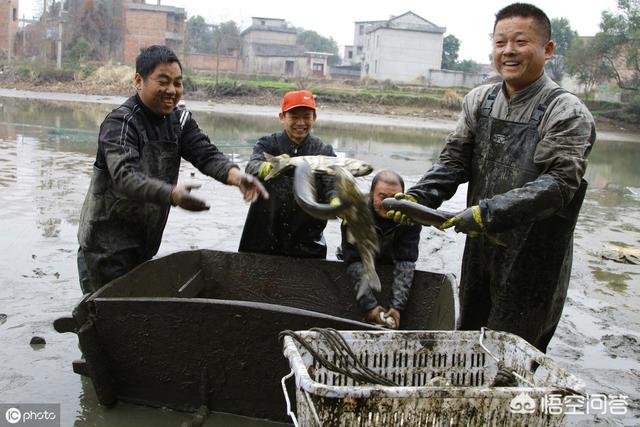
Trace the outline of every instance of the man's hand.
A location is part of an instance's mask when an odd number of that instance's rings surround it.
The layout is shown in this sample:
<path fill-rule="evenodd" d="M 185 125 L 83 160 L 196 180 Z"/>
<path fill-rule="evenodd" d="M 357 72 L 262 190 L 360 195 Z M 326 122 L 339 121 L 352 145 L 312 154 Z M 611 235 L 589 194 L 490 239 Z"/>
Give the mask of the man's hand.
<path fill-rule="evenodd" d="M 475 238 L 485 231 L 485 227 L 482 218 L 480 206 L 475 205 L 460 212 L 450 219 L 441 225 L 440 229 L 446 229 L 455 226 L 455 231 L 459 233 L 461 232 Z"/>
<path fill-rule="evenodd" d="M 200 184 L 193 184 L 188 183 L 184 184 L 177 184 L 172 190 L 170 199 L 172 206 L 178 206 L 186 210 L 193 211 L 200 211 L 209 210 L 210 206 L 205 201 L 194 196 L 190 193 L 192 189 L 200 188 Z"/>
<path fill-rule="evenodd" d="M 261 182 L 252 175 L 244 173 L 240 180 L 239 187 L 243 195 L 245 201 L 254 202 L 259 196 L 266 200 L 269 198 L 269 194 L 266 190 Z"/>
<path fill-rule="evenodd" d="M 406 215 L 399 211 L 389 210 L 387 213 L 387 217 L 393 220 L 398 223 L 407 225 L 412 224 L 411 219 Z M 393 196 L 396 200 L 400 200 L 404 199 L 417 204 L 417 199 L 413 196 L 408 194 L 402 193 L 397 193 Z"/>
<path fill-rule="evenodd" d="M 269 194 L 264 187 L 261 182 L 252 175 L 244 173 L 235 167 L 229 170 L 227 178 L 227 184 L 238 186 L 243 196 L 245 201 L 254 202 L 259 196 L 266 200 L 269 198 Z"/>

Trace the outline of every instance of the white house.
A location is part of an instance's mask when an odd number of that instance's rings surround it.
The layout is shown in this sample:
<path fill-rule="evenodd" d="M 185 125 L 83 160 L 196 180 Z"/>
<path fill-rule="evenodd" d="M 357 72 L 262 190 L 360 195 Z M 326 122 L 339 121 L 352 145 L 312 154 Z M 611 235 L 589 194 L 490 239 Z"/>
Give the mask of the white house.
<path fill-rule="evenodd" d="M 443 45 L 443 38 L 446 28 L 440 27 L 410 11 L 398 16 L 363 27 L 366 35 L 363 50 L 364 57 L 361 70 L 361 78 L 371 78 L 377 80 L 390 80 L 400 82 L 410 82 L 423 81 L 430 70 L 440 70 Z M 356 32 L 359 32 L 361 22 L 356 22 Z M 369 23 L 376 21 L 365 21 Z"/>

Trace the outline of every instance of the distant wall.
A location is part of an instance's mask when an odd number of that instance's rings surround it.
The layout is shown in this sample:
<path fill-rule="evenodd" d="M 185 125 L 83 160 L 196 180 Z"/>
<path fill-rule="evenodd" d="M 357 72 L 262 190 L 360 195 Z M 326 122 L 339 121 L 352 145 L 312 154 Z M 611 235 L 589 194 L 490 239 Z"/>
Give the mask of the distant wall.
<path fill-rule="evenodd" d="M 459 71 L 447 70 L 434 70 L 432 69 L 427 72 L 425 84 L 444 87 L 467 87 L 472 88 L 481 84 L 486 80 L 487 76 L 486 74 L 476 73 L 468 73 Z"/>
<path fill-rule="evenodd" d="M 216 71 L 217 65 L 220 72 L 238 72 L 242 70 L 242 62 L 240 58 L 235 56 L 219 56 L 219 63 L 217 55 L 195 54 L 185 54 L 183 60 L 185 67 L 193 70 L 206 71 Z"/>

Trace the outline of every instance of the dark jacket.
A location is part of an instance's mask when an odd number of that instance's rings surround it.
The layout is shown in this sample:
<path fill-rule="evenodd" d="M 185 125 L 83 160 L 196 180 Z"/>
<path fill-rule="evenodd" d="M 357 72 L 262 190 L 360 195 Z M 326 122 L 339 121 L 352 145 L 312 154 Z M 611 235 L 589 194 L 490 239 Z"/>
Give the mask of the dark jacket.
<path fill-rule="evenodd" d="M 418 225 L 401 225 L 390 219 L 382 218 L 374 212 L 371 202 L 369 202 L 369 208 L 373 215 L 375 228 L 379 241 L 380 250 L 376 257 L 376 264 L 394 264 L 391 306 L 402 311 L 407 303 L 419 250 L 419 243 L 422 226 Z M 337 255 L 339 259 L 343 259 L 347 265 L 348 271 L 354 286 L 357 290 L 362 276 L 361 259 L 356 246 L 348 241 L 347 234 L 347 226 L 341 224 L 342 242 Z M 358 302 L 361 309 L 365 311 L 378 306 L 378 301 L 370 290 Z"/>
<path fill-rule="evenodd" d="M 107 116 L 100 127 L 97 153 L 90 185 L 81 212 L 78 236 L 81 251 L 89 273 L 92 288 L 96 289 L 140 263 L 153 257 L 158 251 L 170 207 L 170 193 L 177 180 L 181 158 L 188 160 L 203 173 L 225 183 L 228 171 L 236 166 L 213 144 L 187 111 L 174 110 L 170 115 L 160 116 L 148 110 L 136 94 Z"/>
<path fill-rule="evenodd" d="M 259 199 L 250 206 L 240 243 L 239 251 L 299 257 L 325 258 L 327 249 L 323 234 L 327 222 L 311 217 L 298 206 L 293 197 L 293 169 L 264 183 L 270 195 L 269 200 Z M 284 131 L 258 139 L 251 158 L 246 167 L 246 172 L 258 176 L 259 167 L 265 160 L 264 152 L 276 156 L 287 153 L 290 157 L 320 155 L 336 157 L 333 148 L 323 142 L 316 136 L 310 135 L 300 145 L 295 145 Z M 335 194 L 334 177 L 316 175 L 316 190 L 320 202 L 327 203 Z"/>
<path fill-rule="evenodd" d="M 475 330 L 483 326 L 519 335 L 544 352 L 560 319 L 569 282 L 572 259 L 573 232 L 586 189 L 583 177 L 589 152 L 595 139 L 595 127 L 590 113 L 580 100 L 561 89 L 545 75 L 525 89 L 506 97 L 502 85 L 475 88 L 465 98 L 462 115 L 455 131 L 450 134 L 438 161 L 408 193 L 416 197 L 419 202 L 434 208 L 454 194 L 459 184 L 468 181 L 467 206 L 479 205 L 485 226 L 504 246 L 484 237 L 467 238 L 462 264 L 460 287 L 460 329 Z"/>

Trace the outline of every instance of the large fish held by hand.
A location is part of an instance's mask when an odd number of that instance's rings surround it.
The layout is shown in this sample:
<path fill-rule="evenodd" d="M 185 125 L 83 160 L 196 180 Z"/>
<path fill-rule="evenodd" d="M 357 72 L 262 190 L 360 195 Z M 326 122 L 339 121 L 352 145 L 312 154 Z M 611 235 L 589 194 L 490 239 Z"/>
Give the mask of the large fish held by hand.
<path fill-rule="evenodd" d="M 411 219 L 412 222 L 425 226 L 433 226 L 440 229 L 443 224 L 448 220 L 456 216 L 456 213 L 433 209 L 423 205 L 404 199 L 387 198 L 383 200 L 382 205 L 387 211 L 392 210 L 401 212 Z M 494 235 L 489 233 L 482 233 L 488 240 L 496 245 L 506 247 L 507 245 L 500 239 Z"/>
<path fill-rule="evenodd" d="M 349 158 L 318 155 L 312 156 L 301 156 L 291 157 L 285 154 L 274 156 L 264 152 L 265 160 L 273 165 L 272 169 L 263 180 L 267 181 L 278 176 L 287 170 L 298 166 L 303 163 L 308 163 L 314 173 L 334 175 L 335 173 L 331 166 L 339 166 L 344 168 L 350 172 L 352 176 L 358 177 L 368 175 L 373 170 L 372 166 L 360 160 Z"/>
<path fill-rule="evenodd" d="M 379 252 L 378 240 L 371 211 L 368 206 L 368 197 L 360 191 L 353 176 L 346 168 L 336 165 L 329 166 L 336 178 L 336 189 L 341 203 L 337 206 L 326 204 L 318 203 L 314 183 L 314 172 L 310 164 L 302 163 L 296 167 L 294 178 L 294 197 L 299 206 L 308 214 L 317 218 L 327 220 L 339 217 L 346 223 L 347 237 L 348 241 L 357 247 L 363 266 L 363 283 L 370 287 L 374 292 L 380 292 L 381 288 L 380 280 L 375 269 L 375 255 Z M 360 297 L 362 289 L 357 293 Z"/>

